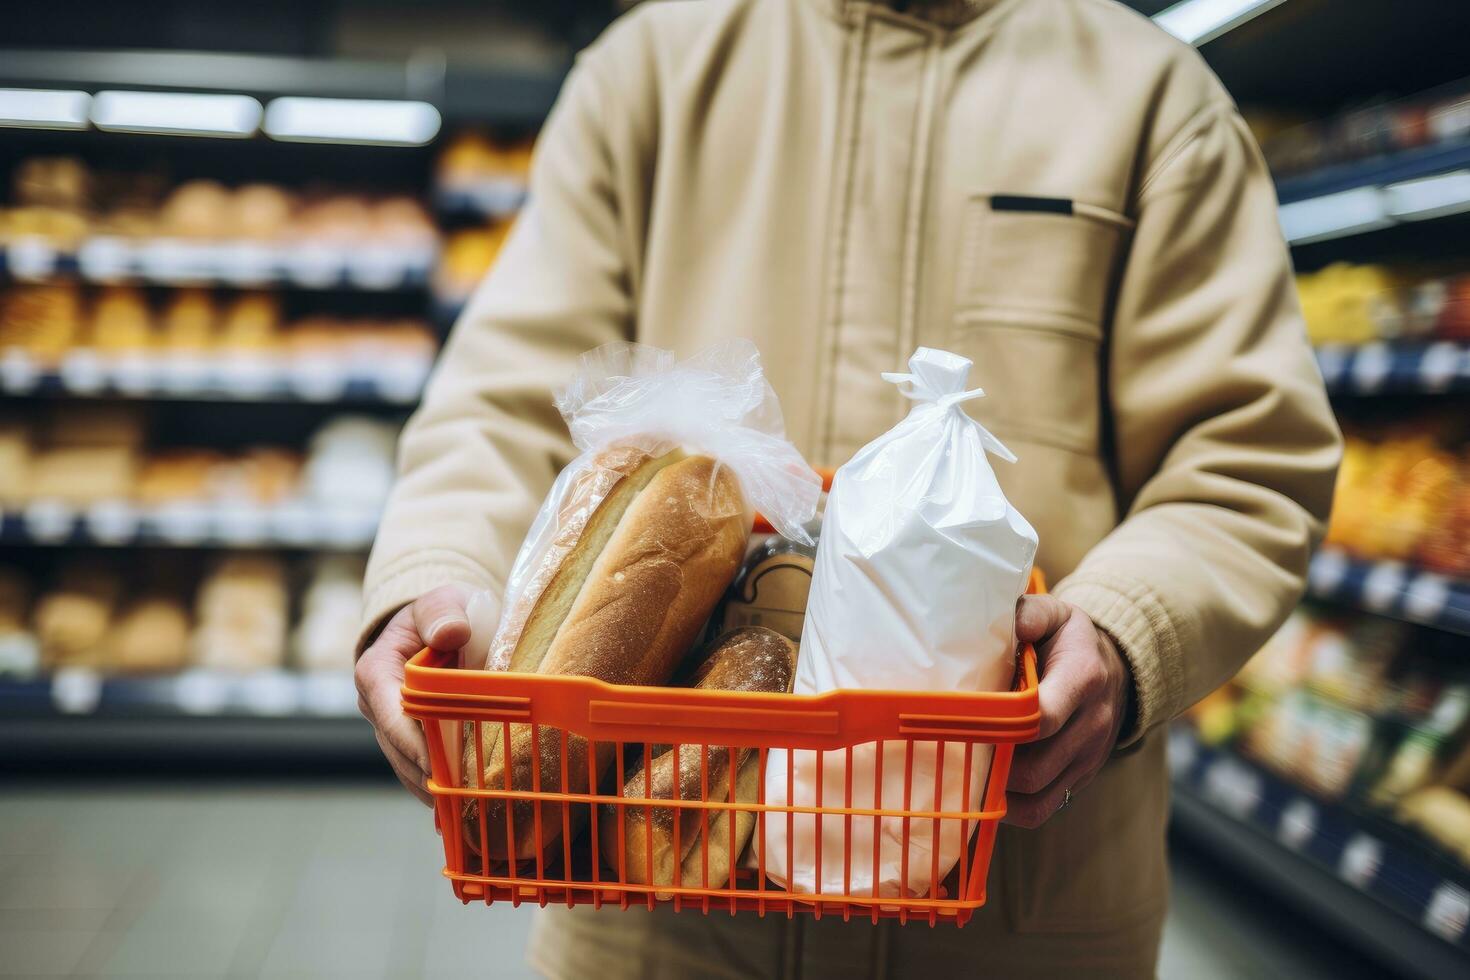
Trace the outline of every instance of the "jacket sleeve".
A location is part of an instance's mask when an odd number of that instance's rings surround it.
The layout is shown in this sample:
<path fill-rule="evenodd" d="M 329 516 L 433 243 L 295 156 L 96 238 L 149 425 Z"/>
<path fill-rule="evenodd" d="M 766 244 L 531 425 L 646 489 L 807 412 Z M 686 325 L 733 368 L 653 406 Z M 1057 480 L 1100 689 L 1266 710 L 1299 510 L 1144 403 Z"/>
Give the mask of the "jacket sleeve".
<path fill-rule="evenodd" d="M 1123 746 L 1190 706 L 1234 674 L 1281 622 L 1304 591 L 1308 560 L 1329 510 L 1342 443 L 1302 323 L 1270 178 L 1254 142 L 1234 108 L 1225 103 L 1202 110 L 1165 149 L 1140 186 L 1136 228 L 1119 287 L 1105 368 L 1118 490 L 1127 510 L 1123 520 L 1054 591 L 1083 610 L 1114 639 L 1132 668 L 1136 689 L 1135 723 L 1119 740 Z"/>
<path fill-rule="evenodd" d="M 613 159 L 601 128 L 604 119 L 603 92 L 583 59 L 570 75 L 538 141 L 528 201 L 490 273 L 456 324 L 427 387 L 424 400 L 404 430 L 398 447 L 398 476 L 372 550 L 364 587 L 364 618 L 356 649 L 361 652 L 392 613 L 433 587 L 453 582 L 499 591 L 546 490 L 574 453 L 565 427 L 552 404 L 552 389 L 567 378 L 578 354 L 629 335 L 632 316 L 626 245 L 615 194 Z"/>

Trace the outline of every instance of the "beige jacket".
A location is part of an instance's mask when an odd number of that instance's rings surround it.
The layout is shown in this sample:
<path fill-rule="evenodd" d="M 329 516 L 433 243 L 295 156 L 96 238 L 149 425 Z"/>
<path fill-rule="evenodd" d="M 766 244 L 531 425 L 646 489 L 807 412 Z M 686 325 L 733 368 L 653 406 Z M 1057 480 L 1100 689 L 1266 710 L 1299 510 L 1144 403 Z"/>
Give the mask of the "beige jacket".
<path fill-rule="evenodd" d="M 400 449 L 401 474 L 369 563 L 364 638 L 400 605 L 448 580 L 498 589 L 543 495 L 573 451 L 549 396 L 581 351 L 628 336 L 687 354 L 721 337 L 753 337 L 784 407 L 790 436 L 814 463 L 837 464 L 901 417 L 905 403 L 880 377 L 922 343 L 966 354 L 989 397 L 966 405 L 1021 457 L 1017 465 L 996 464 L 1004 489 L 1040 533 L 1039 563 L 1060 596 L 1082 608 L 1119 642 L 1137 681 L 1137 720 L 1115 759 L 1070 808 L 1039 831 L 1002 834 L 985 914 L 943 942 L 903 934 L 938 957 L 994 933 L 1041 973 L 1067 965 L 1105 940 L 1124 949 L 1119 975 L 1150 971 L 1165 898 L 1166 780 L 1160 726 L 1232 675 L 1300 598 L 1309 554 L 1329 506 L 1340 441 L 1301 323 L 1269 175 L 1230 98 L 1192 50 L 1108 0 L 1000 0 L 920 6 L 916 14 L 845 0 L 712 0 L 641 6 L 581 55 L 539 140 L 530 200 L 493 271 L 457 325 Z M 671 915 L 570 915 L 559 927 L 603 936 L 673 929 Z M 847 942 L 824 923 L 782 964 L 824 963 L 816 936 Z M 576 972 L 578 942 L 561 942 L 541 960 L 546 969 Z M 774 937 L 777 923 L 741 927 Z"/>

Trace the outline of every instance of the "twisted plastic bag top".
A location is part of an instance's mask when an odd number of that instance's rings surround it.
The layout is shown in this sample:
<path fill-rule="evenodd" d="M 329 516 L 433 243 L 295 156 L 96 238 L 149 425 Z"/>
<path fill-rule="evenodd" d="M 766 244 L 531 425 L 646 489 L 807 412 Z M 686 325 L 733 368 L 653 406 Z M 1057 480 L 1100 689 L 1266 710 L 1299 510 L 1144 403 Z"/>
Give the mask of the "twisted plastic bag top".
<path fill-rule="evenodd" d="M 554 399 L 581 454 L 559 475 L 535 519 L 508 577 L 501 621 L 489 648 L 488 667 L 506 669 L 535 603 L 607 494 L 642 462 L 644 452 L 656 456 L 677 449 L 710 456 L 735 472 L 747 502 L 785 536 L 811 545 L 803 525 L 815 515 L 822 481 L 786 437 L 777 395 L 766 380 L 755 344 L 747 340 L 728 340 L 712 346 L 681 363 L 671 351 L 633 343 L 612 343 L 583 354 L 573 377 Z"/>

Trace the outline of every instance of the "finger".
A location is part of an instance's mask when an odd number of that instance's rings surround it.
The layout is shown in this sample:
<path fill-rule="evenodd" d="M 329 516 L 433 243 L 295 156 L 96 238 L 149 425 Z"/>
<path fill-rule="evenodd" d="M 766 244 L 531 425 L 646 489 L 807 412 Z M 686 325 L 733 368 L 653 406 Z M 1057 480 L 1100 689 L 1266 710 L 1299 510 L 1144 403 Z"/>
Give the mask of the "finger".
<path fill-rule="evenodd" d="M 409 792 L 427 805 L 433 806 L 433 799 L 427 788 L 427 775 L 419 769 L 380 734 L 377 739 L 379 746 L 395 775 Z"/>
<path fill-rule="evenodd" d="M 1038 828 L 1054 816 L 1068 800 L 1068 792 L 1070 788 L 1072 801 L 1090 783 L 1096 771 L 1096 766 L 1090 768 L 1084 760 L 1077 760 L 1071 765 L 1055 780 L 1041 791 L 1033 794 L 1013 793 L 1008 792 L 1006 797 L 1007 811 L 1002 822 L 1029 829 Z"/>
<path fill-rule="evenodd" d="M 1042 792 L 1059 778 L 1072 763 L 1085 753 L 1096 734 L 1079 715 L 1074 715 L 1065 726 L 1052 737 L 1037 742 L 1027 743 L 1017 747 L 1007 787 L 1008 791 L 1026 795 Z"/>
<path fill-rule="evenodd" d="M 1106 686 L 1106 669 L 1097 654 L 1095 631 L 1083 617 L 1076 617 L 1046 641 L 1043 647 L 1042 674 L 1038 688 L 1038 699 L 1041 716 L 1039 727 L 1041 739 L 1046 739 L 1060 731 L 1087 700 Z"/>
<path fill-rule="evenodd" d="M 1063 601 L 1048 595 L 1026 595 L 1019 598 L 1016 613 L 1016 634 L 1019 641 L 1025 643 L 1038 643 L 1058 632 L 1072 615 L 1072 608 Z"/>
<path fill-rule="evenodd" d="M 471 639 L 470 621 L 465 610 L 467 594 L 461 586 L 446 585 L 435 589 L 423 595 L 412 604 L 413 621 L 418 635 L 426 645 L 442 651 L 456 651 Z"/>
<path fill-rule="evenodd" d="M 1038 688 L 1038 698 L 1040 710 L 1039 737 L 1043 740 L 1048 740 L 1061 731 L 1076 713 L 1085 693 L 1085 682 L 1077 675 L 1081 673 L 1073 664 L 1063 661 L 1050 665 Z"/>
<path fill-rule="evenodd" d="M 427 745 L 420 724 L 403 714 L 401 701 L 404 676 L 404 659 L 402 653 L 379 643 L 364 653 L 357 665 L 355 676 L 360 697 L 368 708 L 364 713 L 373 724 L 381 740 L 385 740 L 422 772 L 428 772 Z"/>

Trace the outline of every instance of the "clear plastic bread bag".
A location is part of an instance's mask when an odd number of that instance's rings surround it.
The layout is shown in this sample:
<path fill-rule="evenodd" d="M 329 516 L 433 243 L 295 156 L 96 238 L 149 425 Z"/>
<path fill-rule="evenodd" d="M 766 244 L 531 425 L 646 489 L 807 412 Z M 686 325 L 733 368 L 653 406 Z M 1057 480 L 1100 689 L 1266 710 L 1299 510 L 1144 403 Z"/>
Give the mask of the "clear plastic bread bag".
<path fill-rule="evenodd" d="M 555 397 L 579 454 L 555 480 L 514 562 L 500 606 L 504 611 L 489 645 L 487 667 L 505 670 L 534 602 L 520 602 L 527 590 L 545 586 L 545 570 L 558 568 L 596 508 L 638 457 L 633 452 L 620 457 L 614 450 L 624 447 L 657 455 L 677 449 L 710 456 L 734 472 L 742 488 L 747 513 L 757 509 L 780 532 L 798 541 L 811 542 L 802 525 L 814 516 L 822 482 L 787 438 L 778 398 L 764 375 L 758 350 L 750 340 L 722 341 L 681 362 L 668 350 L 632 343 L 612 343 L 583 354 L 573 378 Z M 708 517 L 728 517 L 711 509 Z"/>
<path fill-rule="evenodd" d="M 805 695 L 841 688 L 944 691 L 1002 691 L 1010 687 L 1016 666 L 1014 608 L 1028 581 L 1037 546 L 1036 532 L 1004 496 L 986 454 L 1014 462 L 1015 457 L 960 406 L 984 391 L 964 389 L 972 362 L 950 352 L 921 348 L 909 360 L 910 373 L 882 375 L 916 403 L 904 421 L 866 446 L 838 470 L 825 508 L 794 690 Z M 821 893 L 871 895 L 889 896 L 926 896 L 959 860 L 962 825 L 974 831 L 975 821 L 944 820 L 936 839 L 932 819 L 823 820 Z M 940 761 L 935 742 L 915 742 L 906 797 L 906 744 L 885 743 L 880 771 L 875 744 L 857 746 L 851 760 L 851 806 L 926 812 L 976 812 L 992 755 L 989 746 L 972 747 L 968 799 L 964 799 L 965 745 L 948 743 Z M 795 892 L 816 893 L 816 818 L 797 812 L 793 820 L 767 820 L 757 841 L 767 875 Z M 772 751 L 766 767 L 765 800 L 770 805 L 815 806 L 819 752 L 798 750 L 790 755 L 792 793 L 788 802 L 788 754 Z M 822 805 L 844 806 L 848 775 L 845 751 L 831 751 L 822 758 Z M 905 863 L 902 844 L 905 822 L 910 842 Z"/>

